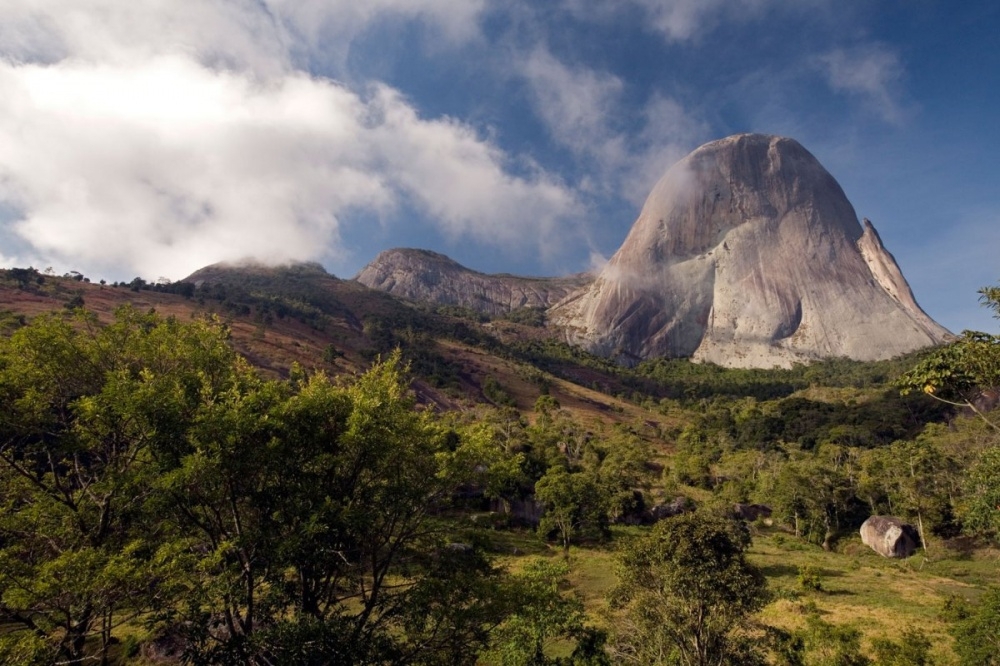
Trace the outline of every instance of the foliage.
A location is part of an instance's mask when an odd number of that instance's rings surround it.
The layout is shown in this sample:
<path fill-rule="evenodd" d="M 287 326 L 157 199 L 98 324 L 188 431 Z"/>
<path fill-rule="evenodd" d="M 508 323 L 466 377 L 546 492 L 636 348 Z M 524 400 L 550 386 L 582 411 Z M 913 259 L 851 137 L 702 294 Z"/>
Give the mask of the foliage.
<path fill-rule="evenodd" d="M 898 642 L 885 638 L 879 638 L 872 641 L 872 651 L 874 655 L 874 665 L 879 666 L 929 666 L 934 663 L 929 653 L 931 643 L 925 634 L 919 629 L 915 627 L 908 627 L 903 633 Z"/>
<path fill-rule="evenodd" d="M 495 486 L 519 469 L 521 458 L 509 455 L 484 427 L 454 430 L 428 412 L 416 409 L 400 354 L 394 354 L 348 385 L 294 367 L 288 380 L 263 381 L 229 348 L 226 329 L 212 320 L 184 324 L 125 307 L 105 329 L 82 312 L 76 321 L 42 316 L 0 343 L 0 535 L 0 618 L 8 627 L 0 642 L 0 653 L 22 661 L 48 660 L 55 651 L 66 663 L 82 663 L 96 652 L 106 659 L 116 627 L 144 620 L 183 635 L 191 663 L 472 663 L 492 639 L 492 629 L 533 602 L 537 587 L 512 579 L 468 544 L 448 545 L 447 524 L 440 519 L 459 487 L 486 477 Z"/>
<path fill-rule="evenodd" d="M 810 614 L 807 618 L 806 626 L 802 633 L 806 657 L 804 661 L 806 666 L 868 666 L 872 661 L 861 652 L 861 632 L 855 627 L 848 625 L 837 625 L 826 622 L 815 614 Z"/>
<path fill-rule="evenodd" d="M 559 589 L 569 570 L 567 564 L 537 559 L 528 563 L 515 579 L 518 590 L 517 596 L 521 602 L 516 611 L 509 616 L 495 633 L 493 645 L 485 655 L 485 662 L 499 666 L 544 666 L 548 664 L 560 664 L 560 660 L 547 656 L 546 649 L 556 641 L 585 635 L 583 606 L 578 599 L 564 596 Z"/>
<path fill-rule="evenodd" d="M 994 446 L 984 450 L 967 472 L 965 484 L 965 496 L 964 515 L 965 527 L 974 533 L 992 535 L 1000 534 L 1000 446 Z"/>
<path fill-rule="evenodd" d="M 1000 336 L 974 331 L 965 331 L 960 339 L 935 350 L 898 380 L 902 392 L 920 391 L 941 401 L 966 407 L 972 410 L 999 431 L 1000 425 L 986 416 L 974 403 L 980 391 L 1000 387 Z M 980 290 L 980 299 L 983 304 L 994 311 L 994 316 L 1000 317 L 1000 287 L 988 287 Z"/>
<path fill-rule="evenodd" d="M 978 605 L 966 612 L 953 628 L 955 639 L 955 649 L 959 656 L 962 666 L 997 666 L 1000 662 L 1000 588 L 992 588 L 983 595 Z"/>
<path fill-rule="evenodd" d="M 159 467 L 156 452 L 177 436 L 176 426 L 195 402 L 217 394 L 245 370 L 227 346 L 225 330 L 203 322 L 184 326 L 127 308 L 119 311 L 115 324 L 101 330 L 82 313 L 75 325 L 56 317 L 41 317 L 0 343 L 0 410 L 7 415 L 0 426 L 0 606 L 0 616 L 39 637 L 49 637 L 63 658 L 75 664 L 83 658 L 87 638 L 99 636 L 102 654 L 107 652 L 113 628 L 152 607 L 169 584 L 156 584 L 175 570 L 175 544 L 152 539 L 143 516 L 149 488 Z"/>
<path fill-rule="evenodd" d="M 764 576 L 744 556 L 751 539 L 743 526 L 724 518 L 702 513 L 691 513 L 660 522 L 647 535 L 622 546 L 617 566 L 618 582 L 609 599 L 619 613 L 619 624 L 613 639 L 614 656 L 623 663 L 699 665 L 741 663 L 763 663 L 763 656 L 746 634 L 752 615 L 762 607 L 768 598 Z"/>
<path fill-rule="evenodd" d="M 572 473 L 560 466 L 553 466 L 535 485 L 535 498 L 546 506 L 538 530 L 543 534 L 555 531 L 565 552 L 568 553 L 573 537 L 582 532 L 601 534 L 607 528 L 607 511 L 603 495 L 593 475 L 584 472 Z"/>
<path fill-rule="evenodd" d="M 540 328 L 545 326 L 546 322 L 546 313 L 545 308 L 537 307 L 522 307 L 510 311 L 502 317 L 506 320 L 528 326 L 536 327 Z"/>

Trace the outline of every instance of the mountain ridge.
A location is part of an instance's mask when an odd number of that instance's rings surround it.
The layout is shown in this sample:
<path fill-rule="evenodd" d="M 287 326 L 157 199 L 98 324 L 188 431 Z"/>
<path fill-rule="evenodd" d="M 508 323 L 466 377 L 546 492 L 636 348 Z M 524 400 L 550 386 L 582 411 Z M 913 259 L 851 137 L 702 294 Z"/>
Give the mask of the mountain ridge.
<path fill-rule="evenodd" d="M 382 252 L 352 279 L 368 287 L 410 300 L 463 307 L 491 316 L 500 316 L 521 308 L 548 308 L 589 283 L 594 278 L 586 273 L 560 277 L 530 277 L 507 274 L 486 274 L 467 268 L 445 255 L 433 251 L 408 248 L 395 248 Z"/>

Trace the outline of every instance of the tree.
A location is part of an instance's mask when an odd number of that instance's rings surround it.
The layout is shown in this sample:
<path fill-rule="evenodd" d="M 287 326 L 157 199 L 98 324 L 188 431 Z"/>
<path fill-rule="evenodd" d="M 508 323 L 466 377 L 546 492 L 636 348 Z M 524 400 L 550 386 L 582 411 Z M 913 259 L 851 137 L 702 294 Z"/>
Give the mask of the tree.
<path fill-rule="evenodd" d="M 555 530 L 567 556 L 574 536 L 588 530 L 605 530 L 607 521 L 607 503 L 599 485 L 593 475 L 587 472 L 571 472 L 559 465 L 551 467 L 548 471 L 535 485 L 535 498 L 546 506 L 537 530 L 544 535 Z"/>
<path fill-rule="evenodd" d="M 967 472 L 965 487 L 964 527 L 975 533 L 994 536 L 1000 532 L 1000 447 L 995 446 L 983 451 Z"/>
<path fill-rule="evenodd" d="M 934 350 L 912 369 L 900 378 L 899 383 L 904 394 L 911 391 L 921 391 L 937 400 L 970 409 L 996 430 L 1000 430 L 1000 423 L 984 414 L 974 403 L 981 390 L 1000 387 L 1000 336 L 974 331 L 965 331 L 959 340 Z M 981 303 L 993 311 L 996 318 L 1000 318 L 1000 287 L 987 287 L 979 291 Z"/>
<path fill-rule="evenodd" d="M 190 661 L 211 664 L 318 663 L 471 664 L 490 640 L 492 630 L 518 607 L 510 578 L 472 547 L 449 548 L 442 514 L 457 487 L 475 477 L 500 451 L 484 429 L 451 430 L 429 412 L 416 409 L 398 353 L 349 384 L 293 369 L 288 380 L 263 380 L 229 347 L 227 329 L 212 321 L 184 324 L 125 307 L 107 328 L 83 312 L 74 320 L 42 316 L 0 343 L 0 621 L 0 661 L 31 663 L 107 661 L 113 632 L 124 623 L 147 622 L 186 636 Z"/>
<path fill-rule="evenodd" d="M 821 454 L 831 452 L 830 445 L 826 445 L 821 451 L 811 457 L 779 463 L 776 470 L 762 483 L 767 489 L 759 492 L 769 499 L 777 518 L 790 523 L 794 528 L 796 536 L 806 536 L 820 543 L 825 550 L 829 550 L 841 527 L 845 516 L 851 513 L 856 500 L 851 479 L 837 462 Z"/>
<path fill-rule="evenodd" d="M 172 473 L 161 476 L 160 489 L 169 500 L 165 512 L 176 517 L 181 531 L 195 540 L 191 551 L 202 554 L 191 571 L 192 608 L 188 618 L 221 617 L 220 627 L 197 636 L 196 653 L 202 662 L 266 663 L 284 655 L 295 662 L 303 658 L 301 640 L 311 645 L 308 657 L 315 663 L 429 663 L 462 653 L 465 664 L 488 642 L 488 629 L 511 611 L 501 603 L 503 576 L 474 552 L 461 558 L 447 548 L 441 522 L 435 519 L 461 484 L 469 481 L 484 462 L 482 437 L 464 436 L 441 426 L 429 412 L 416 409 L 398 352 L 346 386 L 332 382 L 323 373 L 308 377 L 295 370 L 289 382 L 257 382 L 206 405 L 188 437 L 189 447 Z"/>
<path fill-rule="evenodd" d="M 584 616 L 583 605 L 578 599 L 564 597 L 559 588 L 569 570 L 567 564 L 536 559 L 528 564 L 514 579 L 511 590 L 518 601 L 517 608 L 504 622 L 495 633 L 492 646 L 485 656 L 487 662 L 499 666 L 542 666 L 561 663 L 546 656 L 545 649 L 555 641 L 580 636 L 584 630 L 583 622 Z"/>
<path fill-rule="evenodd" d="M 880 638 L 872 640 L 872 649 L 876 666 L 931 666 L 934 662 L 929 653 L 931 645 L 930 641 L 922 631 L 913 627 L 904 630 L 898 643 L 887 638 Z"/>
<path fill-rule="evenodd" d="M 0 345 L 0 488 L 0 619 L 36 638 L 35 647 L 53 646 L 63 662 L 80 663 L 87 655 L 87 640 L 99 638 L 98 655 L 105 661 L 113 629 L 162 603 L 177 560 L 177 543 L 165 541 L 148 525 L 147 502 L 159 466 L 156 454 L 183 433 L 182 425 L 193 404 L 219 393 L 239 367 L 226 341 L 227 331 L 214 324 L 202 322 L 184 325 L 123 307 L 110 327 L 100 328 L 92 317 L 80 312 L 74 322 L 57 316 L 41 316 Z M 29 643 L 21 636 L 14 636 L 23 647 Z"/>
<path fill-rule="evenodd" d="M 745 526 L 721 517 L 702 513 L 691 513 L 660 522 L 645 536 L 627 544 L 620 552 L 617 565 L 618 582 L 610 597 L 612 607 L 618 610 L 618 622 L 613 639 L 613 656 L 624 663 L 697 666 L 764 663 L 762 651 L 755 647 L 744 632 L 751 626 L 751 616 L 765 604 L 768 597 L 765 579 L 759 569 L 746 560 L 745 552 L 751 541 Z"/>

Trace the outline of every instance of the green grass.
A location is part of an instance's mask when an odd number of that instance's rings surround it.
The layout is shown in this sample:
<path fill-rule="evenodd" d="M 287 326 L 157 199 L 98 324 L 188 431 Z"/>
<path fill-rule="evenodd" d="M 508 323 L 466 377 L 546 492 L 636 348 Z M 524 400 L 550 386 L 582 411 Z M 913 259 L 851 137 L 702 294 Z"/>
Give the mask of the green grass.
<path fill-rule="evenodd" d="M 749 559 L 763 569 L 775 598 L 761 613 L 762 621 L 791 631 L 803 627 L 809 613 L 817 613 L 828 623 L 853 625 L 862 631 L 865 650 L 873 639 L 884 636 L 897 641 L 908 627 L 921 629 L 932 643 L 932 655 L 939 665 L 956 664 L 948 623 L 942 616 L 942 608 L 951 595 L 975 601 L 989 585 L 1000 585 L 1000 554 L 989 549 L 964 554 L 938 545 L 929 559 L 921 552 L 903 561 L 882 558 L 853 538 L 841 543 L 838 552 L 829 552 L 778 530 L 762 528 L 749 551 Z M 593 624 L 605 627 L 605 596 L 615 583 L 613 543 L 570 548 L 567 593 L 579 596 Z M 509 533 L 497 532 L 496 543 L 505 547 L 502 562 L 515 571 L 525 556 L 563 557 L 561 551 L 529 531 Z M 816 591 L 802 585 L 799 573 L 806 566 L 818 575 L 822 590 Z M 614 528 L 615 542 L 642 534 L 642 528 Z M 510 554 L 515 547 L 520 555 Z"/>

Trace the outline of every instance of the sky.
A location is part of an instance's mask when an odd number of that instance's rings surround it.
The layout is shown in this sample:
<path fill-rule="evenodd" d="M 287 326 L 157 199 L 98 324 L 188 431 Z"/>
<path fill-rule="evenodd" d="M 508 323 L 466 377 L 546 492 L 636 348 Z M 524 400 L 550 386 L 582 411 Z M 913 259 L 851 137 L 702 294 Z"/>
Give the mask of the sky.
<path fill-rule="evenodd" d="M 794 137 L 837 178 L 860 217 L 871 219 L 928 314 L 950 329 L 997 331 L 999 323 L 978 304 L 977 289 L 1000 282 L 1000 5 L 994 2 L 787 0 L 0 0 L 0 265 L 79 271 L 95 280 L 178 279 L 217 261 L 318 261 L 337 276 L 351 277 L 381 250 L 399 246 L 437 250 L 478 271 L 558 276 L 599 268 L 621 245 L 651 187 L 671 164 L 704 142 L 747 131 Z"/>

